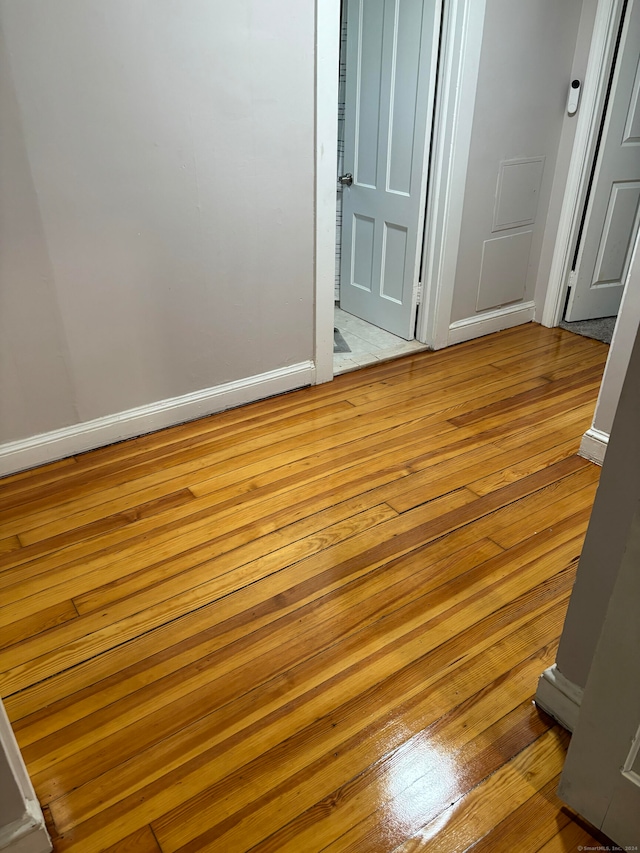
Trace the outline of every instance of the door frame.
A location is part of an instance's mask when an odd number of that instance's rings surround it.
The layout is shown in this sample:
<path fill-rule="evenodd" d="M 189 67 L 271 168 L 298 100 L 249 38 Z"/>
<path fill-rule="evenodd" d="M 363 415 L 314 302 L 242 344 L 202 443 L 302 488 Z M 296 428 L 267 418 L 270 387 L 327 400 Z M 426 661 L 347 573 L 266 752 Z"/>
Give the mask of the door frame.
<path fill-rule="evenodd" d="M 467 171 L 485 13 L 485 0 L 443 0 L 442 30 L 431 156 L 431 172 L 425 200 L 427 211 L 423 245 L 422 279 L 424 288 L 417 319 L 416 338 L 433 350 L 445 347 L 448 342 Z M 315 0 L 316 61 L 315 102 L 315 308 L 314 383 L 330 381 L 333 377 L 333 316 L 335 275 L 338 77 L 340 31 L 340 0 Z"/>
<path fill-rule="evenodd" d="M 580 227 L 607 91 L 611 63 L 617 35 L 619 19 L 624 0 L 598 0 L 594 25 L 582 93 L 569 169 L 541 319 L 542 326 L 556 327 L 562 320 L 569 284 L 569 279 Z"/>

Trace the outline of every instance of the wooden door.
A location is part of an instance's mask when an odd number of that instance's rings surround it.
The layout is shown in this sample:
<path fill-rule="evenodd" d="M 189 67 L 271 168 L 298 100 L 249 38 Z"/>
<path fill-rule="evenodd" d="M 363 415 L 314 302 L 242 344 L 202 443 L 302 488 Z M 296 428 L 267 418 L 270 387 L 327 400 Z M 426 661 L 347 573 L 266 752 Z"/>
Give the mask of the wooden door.
<path fill-rule="evenodd" d="M 413 339 L 425 203 L 429 145 L 433 113 L 440 14 L 440 0 L 349 0 L 347 23 L 347 76 L 344 171 L 353 175 L 353 185 L 344 187 L 340 304 L 344 310 L 404 338 Z"/>

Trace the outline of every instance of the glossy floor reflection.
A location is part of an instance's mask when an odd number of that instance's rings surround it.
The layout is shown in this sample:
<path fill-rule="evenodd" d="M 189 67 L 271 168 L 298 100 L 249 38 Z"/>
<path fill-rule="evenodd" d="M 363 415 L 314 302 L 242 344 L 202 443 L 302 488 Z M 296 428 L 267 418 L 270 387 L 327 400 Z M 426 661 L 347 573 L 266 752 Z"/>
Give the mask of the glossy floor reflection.
<path fill-rule="evenodd" d="M 566 734 L 531 703 L 538 677 L 553 662 L 600 469 L 575 454 L 591 419 L 608 347 L 597 341 L 531 324 L 442 351 L 419 353 L 340 376 L 334 381 L 205 418 L 0 481 L 0 690 L 59 853 L 497 853 L 557 853 L 599 843 L 554 795 L 568 743 Z"/>

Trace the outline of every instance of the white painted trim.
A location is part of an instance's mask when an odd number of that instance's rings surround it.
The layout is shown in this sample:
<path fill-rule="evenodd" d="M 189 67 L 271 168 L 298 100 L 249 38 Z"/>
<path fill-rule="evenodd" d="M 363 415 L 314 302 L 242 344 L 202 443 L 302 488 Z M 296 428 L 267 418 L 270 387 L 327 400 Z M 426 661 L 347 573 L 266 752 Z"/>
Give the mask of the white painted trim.
<path fill-rule="evenodd" d="M 461 227 L 463 206 L 484 23 L 486 0 L 452 0 L 444 3 L 442 48 L 439 73 L 438 94 L 435 108 L 432 165 L 424 242 L 422 280 L 425 284 L 425 297 L 418 308 L 417 339 L 436 350 L 449 344 L 449 328 Z M 317 382 L 328 381 L 333 375 L 332 352 L 333 305 L 335 294 L 335 198 L 337 166 L 335 158 L 337 134 L 337 76 L 340 29 L 339 0 L 316 0 L 316 252 L 315 267 L 316 289 L 316 336 L 315 357 Z"/>
<path fill-rule="evenodd" d="M 25 811 L 22 818 L 9 825 L 0 828 L 0 852 L 5 853 L 49 853 L 52 849 L 52 844 L 47 830 L 42 812 L 37 800 L 25 802 Z"/>
<path fill-rule="evenodd" d="M 449 333 L 463 209 L 485 14 L 485 0 L 460 0 L 445 4 L 442 56 L 436 108 L 434 145 L 424 244 L 424 262 L 422 278 L 425 285 L 425 295 L 418 318 L 417 339 L 435 350 L 450 344 Z"/>
<path fill-rule="evenodd" d="M 592 426 L 584 434 L 578 451 L 578 455 L 599 465 L 603 464 L 606 451 L 608 445 L 609 435 L 599 430 Z"/>
<path fill-rule="evenodd" d="M 307 361 L 210 388 L 149 404 L 28 438 L 0 445 L 0 476 L 59 459 L 98 447 L 211 414 L 260 399 L 279 394 L 314 383 L 315 369 L 312 362 Z"/>
<path fill-rule="evenodd" d="M 448 0 L 436 0 L 434 11 L 433 28 L 431 36 L 427 102 L 432 104 L 432 108 L 427 110 L 427 121 L 425 127 L 425 140 L 421 179 L 417 233 L 416 254 L 413 272 L 412 325 L 418 339 L 421 321 L 426 317 L 426 308 L 423 298 L 424 289 L 423 284 L 424 250 L 426 234 L 426 223 L 428 219 L 430 205 L 429 198 L 429 174 L 433 157 L 437 126 L 440 116 L 437 103 L 438 79 L 441 72 L 442 60 L 440 45 L 442 34 L 444 32 L 445 6 L 449 4 Z M 452 6 L 457 0 L 450 0 Z"/>
<path fill-rule="evenodd" d="M 0 827 L 0 850 L 9 853 L 48 853 L 52 848 L 43 815 L 7 715 L 3 705 L 0 700 L 0 748 L 7 760 L 9 777 L 2 780 L 2 787 L 6 790 L 13 788 L 19 796 L 24 808 L 23 814 L 11 823 Z"/>
<path fill-rule="evenodd" d="M 447 345 L 459 343 L 484 335 L 529 322 L 533 320 L 535 308 L 535 303 L 531 301 L 513 305 L 482 313 L 450 324 L 448 331 Z"/>
<path fill-rule="evenodd" d="M 599 124 L 598 118 L 603 106 L 608 80 L 608 71 L 612 49 L 614 45 L 619 14 L 623 0 L 599 0 L 597 8 L 586 73 L 584 79 L 572 153 L 547 288 L 541 322 L 543 326 L 554 327 L 561 321 L 565 303 L 569 274 L 573 257 Z"/>
<path fill-rule="evenodd" d="M 572 733 L 577 723 L 584 692 L 584 690 L 565 677 L 554 664 L 543 672 L 540 677 L 535 697 L 535 703 L 564 727 Z"/>
<path fill-rule="evenodd" d="M 36 800 L 36 795 L 19 748 L 18 744 L 9 719 L 3 704 L 0 699 L 0 744 L 10 766 L 17 785 L 21 791 L 25 800 Z"/>
<path fill-rule="evenodd" d="M 337 179 L 338 77 L 340 34 L 340 0 L 316 0 L 315 12 L 316 40 L 315 171 L 315 253 L 314 266 L 315 288 L 315 381 L 319 383 L 331 381 L 333 377 L 333 340 L 335 284 L 336 219 Z"/>

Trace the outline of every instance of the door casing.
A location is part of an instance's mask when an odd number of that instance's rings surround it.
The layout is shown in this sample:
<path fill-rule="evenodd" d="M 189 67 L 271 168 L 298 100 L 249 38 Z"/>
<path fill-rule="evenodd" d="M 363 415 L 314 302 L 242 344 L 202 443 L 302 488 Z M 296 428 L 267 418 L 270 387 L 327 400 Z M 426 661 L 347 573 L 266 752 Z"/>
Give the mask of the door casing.
<path fill-rule="evenodd" d="M 638 227 L 638 191 L 640 187 L 640 146 L 628 123 L 637 121 L 638 111 L 637 95 L 638 75 L 637 46 L 640 41 L 640 0 L 627 0 L 624 24 L 620 29 L 619 45 L 611 80 L 611 89 L 603 117 L 600 143 L 592 171 L 591 188 L 584 214 L 569 295 L 564 317 L 568 321 L 614 316 L 618 313 L 635 241 L 635 233 Z"/>
<path fill-rule="evenodd" d="M 447 347 L 462 214 L 462 209 L 485 12 L 485 0 L 444 0 L 442 41 L 435 109 L 431 169 L 428 193 L 422 272 L 424 290 L 418 313 L 416 338 L 434 350 Z M 333 379 L 333 316 L 335 257 L 335 192 L 338 84 L 336 70 L 339 62 L 340 0 L 316 0 L 316 107 L 315 354 L 315 382 L 324 382 Z M 557 326 L 562 317 L 572 259 L 605 95 L 611 56 L 623 0 L 598 0 L 587 70 L 584 78 L 572 154 L 541 321 L 547 327 Z"/>
<path fill-rule="evenodd" d="M 541 320 L 542 325 L 549 327 L 557 326 L 562 320 L 573 259 L 592 166 L 600 123 L 606 97 L 610 68 L 624 0 L 598 0 L 585 78 L 583 82 L 581 100 L 569 169 Z"/>
<path fill-rule="evenodd" d="M 485 13 L 485 0 L 444 0 L 442 37 L 435 108 L 430 181 L 425 203 L 427 211 L 423 246 L 422 282 L 426 284 L 418 311 L 416 338 L 434 350 L 447 346 L 462 217 L 462 211 Z M 336 152 L 340 23 L 340 0 L 316 0 L 316 87 L 315 110 L 316 121 L 315 152 L 316 161 L 315 206 L 315 383 L 330 381 L 333 377 L 333 318 L 336 236 L 335 232 L 337 156 Z"/>

